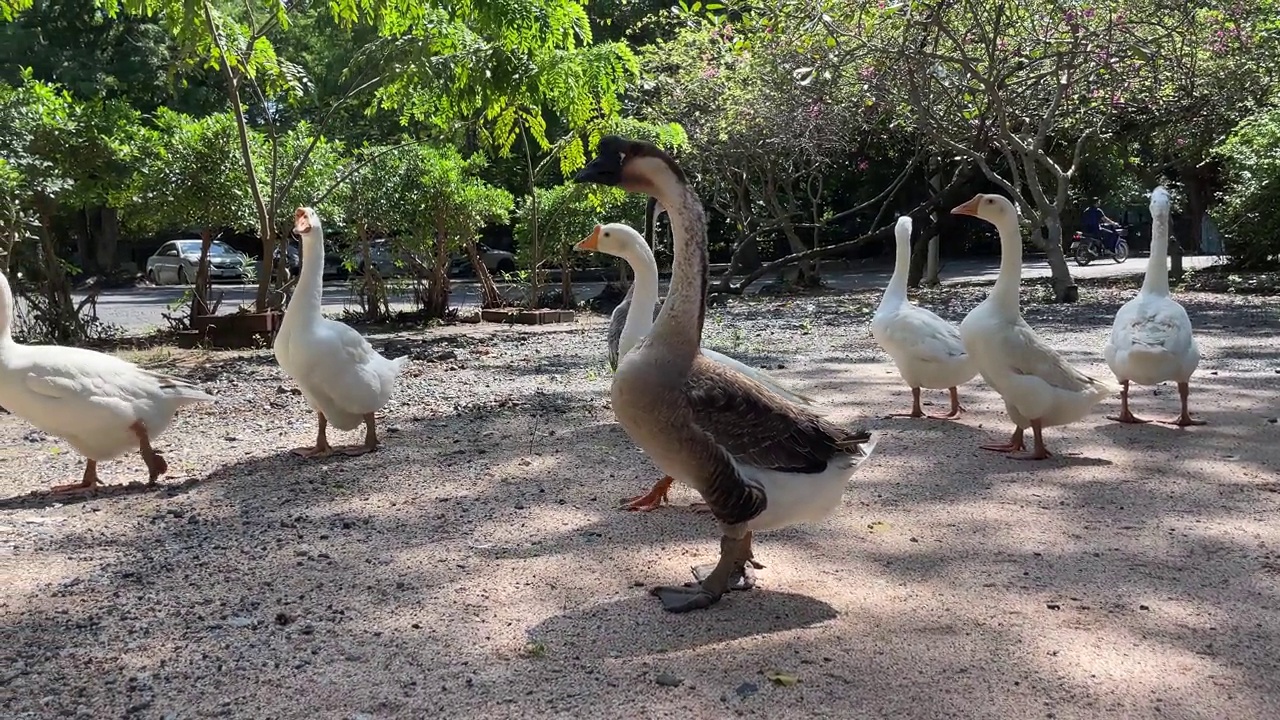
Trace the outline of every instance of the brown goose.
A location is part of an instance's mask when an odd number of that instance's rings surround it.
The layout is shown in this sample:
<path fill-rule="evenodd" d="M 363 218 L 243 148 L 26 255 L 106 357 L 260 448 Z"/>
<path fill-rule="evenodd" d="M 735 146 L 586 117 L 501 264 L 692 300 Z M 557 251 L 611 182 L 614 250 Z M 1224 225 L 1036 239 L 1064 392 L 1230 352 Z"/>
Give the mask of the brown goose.
<path fill-rule="evenodd" d="M 732 587 L 751 587 L 747 566 L 760 567 L 752 557 L 752 532 L 823 519 L 839 507 L 847 480 L 875 446 L 869 431 L 840 427 L 774 392 L 760 382 L 707 358 L 700 350 L 708 275 L 705 218 L 701 202 L 674 161 L 653 144 L 610 135 L 600 138 L 595 158 L 574 177 L 575 182 L 593 182 L 651 195 L 668 211 L 675 241 L 673 276 L 668 296 L 650 333 L 620 360 L 611 388 L 612 405 L 620 424 L 666 474 L 688 483 L 700 493 L 722 528 L 720 561 L 708 572 L 694 569 L 701 584 L 652 588 L 667 611 L 682 612 L 710 607 Z"/>

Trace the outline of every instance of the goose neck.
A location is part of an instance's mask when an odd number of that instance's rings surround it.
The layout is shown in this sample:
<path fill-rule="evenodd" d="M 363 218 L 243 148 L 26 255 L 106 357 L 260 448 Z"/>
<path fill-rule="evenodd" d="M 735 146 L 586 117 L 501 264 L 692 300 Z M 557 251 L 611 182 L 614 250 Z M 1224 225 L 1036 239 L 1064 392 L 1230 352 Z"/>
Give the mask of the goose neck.
<path fill-rule="evenodd" d="M 1168 295 L 1169 291 L 1167 252 L 1169 239 L 1168 224 L 1168 216 L 1164 213 L 1158 213 L 1153 217 L 1150 252 L 1142 289 L 1142 293 Z"/>
<path fill-rule="evenodd" d="M 667 209 L 672 229 L 674 252 L 672 276 L 667 298 L 654 325 L 651 335 L 655 340 L 663 343 L 669 355 L 691 364 L 699 351 L 705 311 L 705 301 L 708 279 L 705 214 L 701 202 L 690 187 L 673 179 L 672 184 L 677 186 L 657 194 L 658 201 Z"/>
<path fill-rule="evenodd" d="M 322 305 L 324 240 L 322 228 L 316 227 L 302 235 L 300 246 L 302 257 L 299 278 L 289 306 L 289 310 L 297 309 L 305 313 L 319 313 Z"/>
<path fill-rule="evenodd" d="M 13 344 L 12 333 L 12 327 L 15 310 L 14 298 L 6 275 L 0 271 L 0 353 L 9 346 Z"/>
<path fill-rule="evenodd" d="M 656 261 L 650 248 L 645 242 L 638 241 L 628 254 L 624 256 L 634 275 L 631 290 L 631 302 L 628 309 L 624 328 L 619 344 L 619 352 L 623 356 L 651 331 L 654 324 L 654 308 L 658 302 L 659 290 L 659 281 Z"/>
<path fill-rule="evenodd" d="M 1006 219 L 997 224 L 1001 245 L 1001 263 L 997 280 L 990 296 L 997 306 L 1003 310 L 1014 312 L 1018 312 L 1022 262 L 1022 240 L 1021 233 L 1016 221 Z"/>
<path fill-rule="evenodd" d="M 910 268 L 910 238 L 899 235 L 896 239 L 895 265 L 892 275 L 882 299 L 880 307 L 884 308 L 899 305 L 906 301 Z"/>

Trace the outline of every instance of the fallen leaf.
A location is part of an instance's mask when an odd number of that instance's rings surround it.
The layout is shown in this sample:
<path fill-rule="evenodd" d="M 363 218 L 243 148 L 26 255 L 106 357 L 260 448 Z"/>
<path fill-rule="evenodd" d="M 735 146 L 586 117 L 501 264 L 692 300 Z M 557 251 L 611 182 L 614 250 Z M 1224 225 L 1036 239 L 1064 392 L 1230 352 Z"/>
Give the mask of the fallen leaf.
<path fill-rule="evenodd" d="M 766 678 L 778 685 L 785 687 L 791 687 L 798 683 L 799 679 L 797 676 L 787 673 L 775 671 L 766 672 Z"/>

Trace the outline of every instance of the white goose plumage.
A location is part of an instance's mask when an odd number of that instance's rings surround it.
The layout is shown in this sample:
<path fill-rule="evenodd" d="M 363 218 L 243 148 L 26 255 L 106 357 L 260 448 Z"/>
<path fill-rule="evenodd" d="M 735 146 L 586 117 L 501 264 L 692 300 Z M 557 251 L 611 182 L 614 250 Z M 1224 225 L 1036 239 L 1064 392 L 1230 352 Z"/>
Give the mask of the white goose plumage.
<path fill-rule="evenodd" d="M 1104 350 L 1106 361 L 1121 384 L 1121 413 L 1113 419 L 1126 423 L 1148 422 L 1133 415 L 1129 408 L 1129 386 L 1131 382 L 1143 385 L 1154 385 L 1169 381 L 1177 382 L 1181 403 L 1181 415 L 1169 422 L 1180 426 L 1201 425 L 1205 421 L 1193 419 L 1188 412 L 1189 380 L 1197 368 L 1200 356 L 1189 317 L 1184 308 L 1170 297 L 1167 262 L 1167 250 L 1169 238 L 1169 197 L 1164 187 L 1158 187 L 1151 193 L 1150 208 L 1153 222 L 1150 255 L 1142 288 L 1136 296 L 1120 308 L 1116 315 L 1110 338 Z"/>
<path fill-rule="evenodd" d="M 979 194 L 951 212 L 982 218 L 998 228 L 1002 248 L 1001 267 L 997 281 L 988 298 L 971 311 L 960 325 L 961 336 L 981 375 L 1002 397 L 1015 429 L 1008 443 L 983 445 L 984 449 L 1007 452 L 1024 450 L 1024 429 L 1031 427 L 1034 434 L 1034 451 L 1030 454 L 1013 456 L 1022 459 L 1042 459 L 1051 457 L 1042 440 L 1042 428 L 1069 424 L 1082 419 L 1101 401 L 1119 390 L 1113 383 L 1083 374 L 1043 341 L 1020 315 L 1019 298 L 1022 258 L 1022 240 L 1015 207 L 1008 198 L 993 194 Z"/>
<path fill-rule="evenodd" d="M 11 336 L 14 302 L 7 278 L 0 272 L 0 405 L 43 431 L 62 438 L 87 459 L 82 481 L 53 487 L 53 493 L 92 488 L 99 483 L 95 465 L 137 448 L 149 470 L 150 483 L 168 471 L 166 462 L 150 443 L 167 429 L 178 409 L 185 405 L 212 401 L 214 397 L 185 380 L 149 371 L 117 357 L 82 348 L 18 344 Z"/>
<path fill-rule="evenodd" d="M 956 387 L 976 377 L 977 369 L 965 348 L 958 328 L 929 310 L 910 303 L 907 294 L 912 226 L 912 218 L 904 216 L 895 224 L 896 255 L 894 272 L 871 322 L 872 335 L 893 361 L 903 379 L 912 390 L 913 408 L 904 416 L 916 418 L 926 416 L 921 407 L 921 388 L 950 390 L 951 410 L 938 418 L 953 418 L 963 411 Z"/>

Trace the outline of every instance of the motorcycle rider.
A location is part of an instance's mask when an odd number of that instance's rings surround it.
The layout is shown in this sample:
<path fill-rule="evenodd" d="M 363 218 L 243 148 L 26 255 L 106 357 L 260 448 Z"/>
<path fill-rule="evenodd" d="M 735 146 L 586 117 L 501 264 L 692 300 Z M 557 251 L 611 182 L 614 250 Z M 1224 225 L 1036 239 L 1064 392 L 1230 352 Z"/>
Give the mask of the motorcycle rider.
<path fill-rule="evenodd" d="M 1097 237 L 1101 240 L 1108 251 L 1114 253 L 1118 240 L 1118 235 L 1115 228 L 1119 223 L 1110 219 L 1100 207 L 1100 201 L 1099 197 L 1093 197 L 1089 207 L 1084 210 L 1082 220 L 1083 231 L 1087 234 Z"/>

